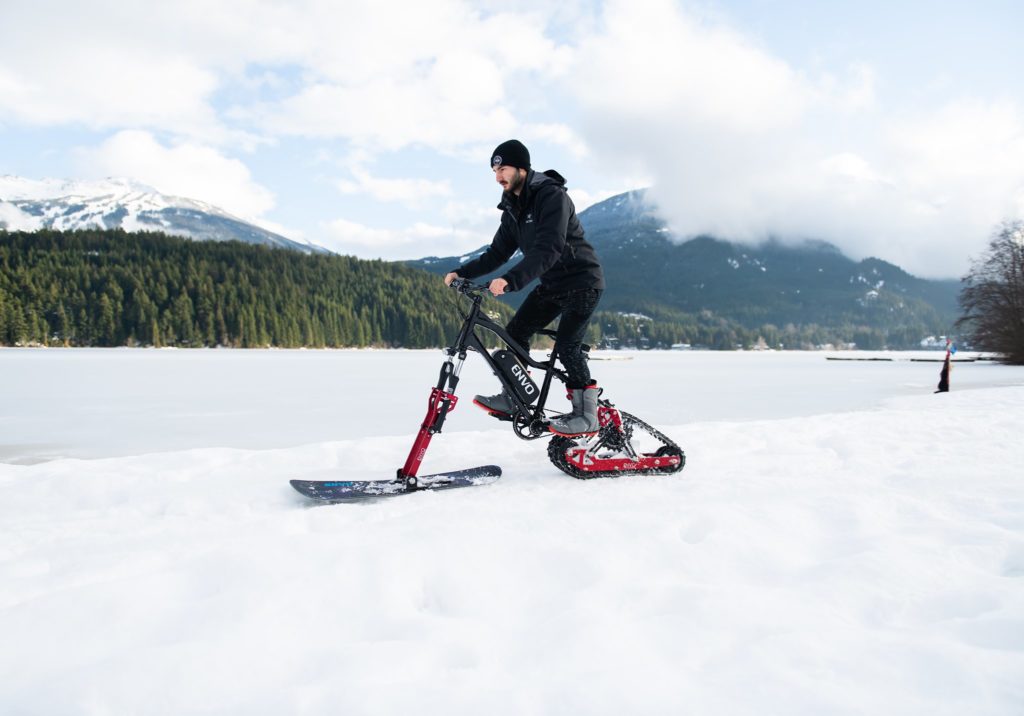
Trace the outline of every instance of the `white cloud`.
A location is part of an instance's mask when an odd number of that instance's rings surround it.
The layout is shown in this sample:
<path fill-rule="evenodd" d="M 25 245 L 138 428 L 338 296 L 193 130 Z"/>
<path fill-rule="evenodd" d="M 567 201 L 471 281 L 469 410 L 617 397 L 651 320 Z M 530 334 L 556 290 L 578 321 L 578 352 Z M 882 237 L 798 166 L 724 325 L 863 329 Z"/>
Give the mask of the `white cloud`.
<path fill-rule="evenodd" d="M 833 156 L 827 157 L 821 161 L 820 167 L 826 176 L 831 175 L 845 179 L 849 179 L 861 182 L 879 183 L 893 185 L 893 181 L 876 173 L 864 158 L 852 152 L 844 152 Z"/>
<path fill-rule="evenodd" d="M 79 150 L 79 164 L 82 175 L 128 177 L 152 186 L 163 193 L 204 201 L 244 219 L 257 219 L 274 206 L 274 196 L 271 191 L 255 182 L 245 164 L 238 160 L 223 156 L 218 150 L 187 142 L 165 147 L 148 132 L 127 129 L 114 135 L 98 147 Z"/>
<path fill-rule="evenodd" d="M 184 57 L 172 55 L 157 56 L 112 44 L 96 43 L 87 49 L 79 47 L 81 40 L 66 48 L 47 33 L 35 37 L 48 37 L 24 58 L 7 48 L 0 66 L 0 110 L 11 120 L 31 125 L 81 124 L 96 129 L 127 126 L 163 127 L 185 134 L 214 136 L 225 134 L 208 102 L 218 83 L 214 73 Z"/>
<path fill-rule="evenodd" d="M 374 177 L 361 168 L 355 167 L 351 172 L 356 181 L 342 180 L 336 184 L 340 192 L 347 195 L 367 195 L 378 201 L 387 202 L 395 202 L 414 208 L 420 206 L 428 200 L 450 196 L 452 192 L 449 180 L 436 180 L 401 178 L 395 179 Z"/>
<path fill-rule="evenodd" d="M 342 138 L 378 150 L 397 151 L 417 144 L 441 150 L 512 133 L 517 121 L 508 109 L 492 97 L 492 90 L 468 80 L 461 95 L 456 83 L 443 86 L 449 79 L 426 76 L 403 83 L 383 78 L 365 85 L 347 86 L 322 83 L 306 87 L 299 93 L 263 111 L 256 120 L 274 134 L 326 138 Z"/>
<path fill-rule="evenodd" d="M 448 223 L 463 228 L 471 228 L 475 231 L 488 235 L 488 242 L 498 226 L 501 214 L 497 207 L 499 195 L 495 194 L 492 201 L 474 203 L 461 200 L 451 200 L 445 203 L 442 208 L 442 214 Z"/>
<path fill-rule="evenodd" d="M 953 276 L 963 272 L 969 256 L 982 248 L 994 224 L 1021 211 L 1020 200 L 1024 186 L 1024 117 L 1019 106 L 1009 102 L 949 101 L 944 106 L 883 107 L 875 93 L 876 70 L 859 63 L 842 76 L 809 77 L 735 31 L 703 23 L 666 0 L 633 5 L 617 0 L 607 4 L 599 33 L 582 41 L 567 87 L 580 101 L 582 138 L 606 161 L 634 168 L 636 159 L 653 180 L 652 195 L 677 233 L 685 237 L 708 233 L 735 240 L 822 238 L 837 244 L 852 257 L 879 256 L 924 276 Z"/>
<path fill-rule="evenodd" d="M 399 4 L 360 0 L 338 3 L 304 0 L 286 4 L 247 0 L 218 3 L 184 0 L 173 5 L 99 0 L 87 4 L 5 2 L 0 9 L 0 26 L 11 28 L 0 51 L 0 111 L 9 119 L 31 125 L 81 124 L 95 129 L 148 128 L 208 142 L 251 142 L 262 133 L 342 138 L 392 150 L 416 143 L 447 147 L 509 132 L 517 123 L 508 110 L 507 80 L 517 74 L 539 72 L 549 75 L 567 64 L 568 51 L 545 36 L 546 15 L 540 12 L 484 12 L 465 0 Z M 296 86 L 287 97 L 266 99 L 287 91 L 273 70 L 283 68 L 296 77 Z M 222 90 L 236 105 L 222 113 L 214 104 Z"/>
<path fill-rule="evenodd" d="M 589 148 L 581 136 L 568 125 L 560 123 L 529 123 L 522 126 L 522 134 L 531 138 L 531 141 L 543 141 L 555 146 L 559 146 L 565 149 L 576 159 L 587 157 L 589 153 Z"/>
<path fill-rule="evenodd" d="M 4 229 L 12 231 L 35 231 L 42 227 L 42 221 L 37 217 L 32 216 L 22 211 L 15 205 L 0 199 L 0 229 Z"/>
<path fill-rule="evenodd" d="M 0 2 L 0 26 L 10 29 L 0 50 L 0 115 L 3 126 L 70 127 L 118 133 L 79 165 L 90 174 L 127 174 L 171 192 L 198 197 L 263 222 L 274 198 L 231 153 L 262 151 L 267 143 L 293 141 L 309 154 L 323 150 L 306 139 L 328 146 L 327 155 L 351 154 L 359 168 L 407 150 L 476 165 L 499 140 L 517 135 L 556 167 L 576 161 L 571 189 L 582 207 L 606 194 L 574 186 L 581 179 L 605 189 L 623 183 L 622 176 L 647 176 L 675 229 L 686 235 L 708 232 L 751 241 L 770 235 L 831 239 L 854 257 L 875 252 L 922 274 L 958 274 L 998 221 L 1024 213 L 1021 102 L 957 98 L 955 85 L 938 86 L 927 76 L 920 92 L 901 93 L 897 105 L 883 101 L 877 89 L 892 91 L 891 71 L 862 61 L 810 71 L 773 53 L 758 38 L 694 12 L 705 5 L 664 0 L 555 3 L 452 0 L 418 3 L 232 0 L 228 2 L 126 3 L 115 0 L 50 3 Z M 453 222 L 466 235 L 490 239 L 492 220 L 454 217 L 450 195 L 471 193 L 449 164 L 442 171 L 452 184 L 353 173 L 339 189 L 408 205 L 424 194 L 431 197 L 429 223 Z"/>
<path fill-rule="evenodd" d="M 567 66 L 571 51 L 545 37 L 545 17 L 539 14 L 509 13 L 483 14 L 471 3 L 454 0 L 404 5 L 399 18 L 390 3 L 360 2 L 345 5 L 344 11 L 333 11 L 330 5 L 314 5 L 299 31 L 305 38 L 309 48 L 293 60 L 307 71 L 308 79 L 289 96 L 244 109 L 241 115 L 263 130 L 281 136 L 299 136 L 326 139 L 341 138 L 376 151 L 398 151 L 411 146 L 423 146 L 449 154 L 466 145 L 513 133 L 522 121 L 512 111 L 516 86 L 535 73 L 552 76 L 557 68 Z"/>
<path fill-rule="evenodd" d="M 629 190 L 600 190 L 593 192 L 584 189 L 578 188 L 569 188 L 568 192 L 578 213 L 583 211 L 595 204 L 622 193 Z"/>
<path fill-rule="evenodd" d="M 856 111 L 873 109 L 877 107 L 876 84 L 875 71 L 869 65 L 858 63 L 850 67 L 847 79 L 843 81 L 827 75 L 820 78 L 819 83 L 821 90 L 820 100 L 834 105 L 841 110 Z"/>
<path fill-rule="evenodd" d="M 439 256 L 456 255 L 490 242 L 490 238 L 470 229 L 437 226 L 424 223 L 417 223 L 402 229 L 385 229 L 369 226 L 343 219 L 336 219 L 323 226 L 326 236 L 318 240 L 320 244 L 338 253 L 372 259 L 384 257 L 394 260 L 420 258 L 426 256 Z"/>
<path fill-rule="evenodd" d="M 591 113 L 607 111 L 619 119 L 628 118 L 648 125 L 652 120 L 666 123 L 685 115 L 688 124 L 740 131 L 760 131 L 790 125 L 798 119 L 810 98 L 810 87 L 795 71 L 728 28 L 703 25 L 677 8 L 671 0 L 651 0 L 639 4 L 625 0 L 612 0 L 605 5 L 602 30 L 597 34 L 583 39 L 574 60 L 573 89 Z"/>

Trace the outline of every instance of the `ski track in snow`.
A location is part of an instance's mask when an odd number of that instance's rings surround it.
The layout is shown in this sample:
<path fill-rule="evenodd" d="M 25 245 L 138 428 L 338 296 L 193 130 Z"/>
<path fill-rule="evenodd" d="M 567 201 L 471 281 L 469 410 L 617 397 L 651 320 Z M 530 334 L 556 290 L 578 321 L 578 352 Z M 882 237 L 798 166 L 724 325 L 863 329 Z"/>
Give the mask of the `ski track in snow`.
<path fill-rule="evenodd" d="M 790 419 L 660 426 L 687 450 L 687 468 L 673 477 L 578 481 L 556 471 L 546 460 L 544 443 L 521 442 L 506 429 L 435 436 L 421 474 L 494 462 L 506 471 L 496 485 L 350 505 L 313 506 L 291 490 L 288 478 L 381 477 L 381 463 L 399 467 L 412 435 L 264 450 L 203 449 L 94 460 L 63 459 L 34 465 L 0 465 L 0 711 L 6 714 L 190 713 L 309 714 L 1014 714 L 1024 713 L 1024 489 L 1020 437 L 1024 430 L 1024 387 L 898 398 L 877 409 Z"/>

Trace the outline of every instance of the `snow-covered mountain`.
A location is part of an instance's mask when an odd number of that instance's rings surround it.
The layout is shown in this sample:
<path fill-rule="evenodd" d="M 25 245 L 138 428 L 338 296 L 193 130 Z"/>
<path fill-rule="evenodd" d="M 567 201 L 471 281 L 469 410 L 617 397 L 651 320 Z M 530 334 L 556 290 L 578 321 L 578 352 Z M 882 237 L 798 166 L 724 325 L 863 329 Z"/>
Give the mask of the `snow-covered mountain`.
<path fill-rule="evenodd" d="M 247 243 L 292 249 L 310 253 L 327 253 L 326 249 L 312 244 L 295 241 L 245 221 L 207 203 L 187 198 L 166 195 L 149 186 L 125 178 L 111 178 L 94 181 L 83 181 L 50 179 L 36 180 L 7 175 L 0 177 L 0 229 L 31 231 L 43 229 L 65 230 L 122 228 L 127 231 L 157 231 L 198 240 L 237 240 Z"/>
<path fill-rule="evenodd" d="M 649 315 L 655 307 L 696 315 L 708 310 L 753 329 L 768 325 L 866 326 L 891 332 L 903 331 L 905 346 L 915 345 L 924 336 L 943 333 L 957 317 L 958 281 L 920 279 L 877 257 L 856 261 L 825 241 L 805 240 L 795 244 L 772 240 L 753 246 L 704 235 L 685 241 L 673 234 L 644 189 L 616 195 L 587 208 L 578 215 L 602 263 L 608 287 L 601 301 L 602 310 Z M 486 246 L 460 257 L 429 257 L 406 264 L 441 274 L 481 254 Z M 510 304 L 524 294 L 510 294 Z M 501 273 L 501 268 L 483 280 Z"/>

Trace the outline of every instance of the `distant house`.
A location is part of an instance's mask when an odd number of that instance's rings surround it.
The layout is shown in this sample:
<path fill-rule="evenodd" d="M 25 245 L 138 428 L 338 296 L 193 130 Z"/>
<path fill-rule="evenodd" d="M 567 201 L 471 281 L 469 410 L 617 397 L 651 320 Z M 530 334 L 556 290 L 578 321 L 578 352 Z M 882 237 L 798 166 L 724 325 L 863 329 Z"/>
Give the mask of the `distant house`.
<path fill-rule="evenodd" d="M 935 336 L 928 336 L 920 341 L 920 345 L 922 349 L 931 350 L 943 350 L 946 348 L 947 340 L 947 336 L 940 336 L 936 338 Z"/>

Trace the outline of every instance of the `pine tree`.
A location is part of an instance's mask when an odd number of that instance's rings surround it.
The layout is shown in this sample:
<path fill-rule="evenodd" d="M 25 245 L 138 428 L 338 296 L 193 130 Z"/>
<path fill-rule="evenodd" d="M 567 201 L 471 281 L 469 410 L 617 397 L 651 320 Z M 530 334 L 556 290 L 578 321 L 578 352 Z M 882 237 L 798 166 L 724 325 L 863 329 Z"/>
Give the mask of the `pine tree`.
<path fill-rule="evenodd" d="M 99 299 L 97 333 L 97 338 L 100 345 L 109 346 L 116 345 L 117 335 L 117 328 L 115 317 L 114 307 L 108 295 L 104 292 Z"/>

